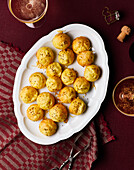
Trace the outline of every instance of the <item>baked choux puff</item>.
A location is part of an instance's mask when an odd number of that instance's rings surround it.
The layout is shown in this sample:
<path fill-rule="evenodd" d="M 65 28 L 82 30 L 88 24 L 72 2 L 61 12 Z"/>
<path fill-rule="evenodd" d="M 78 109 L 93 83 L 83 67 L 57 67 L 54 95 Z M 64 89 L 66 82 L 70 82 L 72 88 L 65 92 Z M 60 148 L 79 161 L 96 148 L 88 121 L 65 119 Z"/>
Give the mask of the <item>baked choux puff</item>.
<path fill-rule="evenodd" d="M 60 78 L 56 76 L 52 76 L 54 77 L 48 77 L 47 81 L 46 82 L 46 86 L 50 92 L 54 92 L 59 91 L 62 87 L 62 82 Z"/>
<path fill-rule="evenodd" d="M 33 87 L 29 86 L 26 86 L 23 88 L 22 89 L 20 92 L 20 97 L 23 102 L 27 104 L 27 103 L 31 103 L 35 101 L 36 100 L 38 95 L 38 91 Z"/>
<path fill-rule="evenodd" d="M 35 121 L 41 120 L 42 119 L 44 115 L 44 111 L 36 104 L 33 104 L 29 106 L 27 110 L 27 116 L 30 120 Z"/>
<path fill-rule="evenodd" d="M 75 58 L 74 52 L 70 49 L 67 49 L 60 51 L 58 55 L 58 59 L 61 64 L 68 66 L 72 64 Z"/>
<path fill-rule="evenodd" d="M 43 74 L 39 72 L 37 72 L 33 73 L 29 78 L 29 81 L 32 87 L 37 88 L 35 89 L 40 89 L 45 87 L 46 83 L 46 78 Z"/>
<path fill-rule="evenodd" d="M 84 76 L 88 81 L 93 82 L 94 82 L 99 79 L 101 71 L 99 66 L 95 65 L 88 65 L 90 66 L 86 66 L 84 73 Z"/>
<path fill-rule="evenodd" d="M 62 32 L 57 34 L 56 34 L 53 39 L 52 42 L 55 48 L 62 50 L 63 50 L 69 47 L 71 43 L 70 37 L 66 34 Z"/>
<path fill-rule="evenodd" d="M 63 103 L 71 103 L 74 98 L 76 98 L 76 90 L 75 92 L 74 88 L 66 86 L 65 88 L 64 86 L 64 88 L 60 90 L 59 95 L 59 100 Z"/>
<path fill-rule="evenodd" d="M 54 53 L 51 48 L 47 47 L 42 47 L 40 48 L 39 48 L 36 54 L 37 59 L 38 61 L 37 62 L 37 66 L 42 69 L 46 69 L 48 65 L 52 63 L 53 62 L 55 57 L 54 58 Z"/>
<path fill-rule="evenodd" d="M 75 71 L 72 69 L 69 68 L 65 69 L 62 73 L 61 78 L 62 82 L 66 85 L 70 85 L 74 83 L 75 80 L 77 75 L 76 71 Z"/>
<path fill-rule="evenodd" d="M 59 103 L 55 105 L 49 110 L 49 115 L 52 120 L 56 122 L 63 122 L 67 119 L 68 115 L 68 113 L 66 108 L 63 104 L 59 104 Z"/>
<path fill-rule="evenodd" d="M 54 62 L 48 66 L 46 70 L 46 73 L 48 77 L 51 77 L 56 76 L 60 77 L 62 72 L 62 68 L 60 64 L 58 62 Z"/>
<path fill-rule="evenodd" d="M 78 54 L 77 58 L 77 62 L 82 66 L 84 67 L 85 66 L 91 65 L 94 61 L 94 55 L 92 51 L 83 51 L 85 52 L 80 52 L 82 53 Z"/>
<path fill-rule="evenodd" d="M 44 110 L 47 110 L 51 108 L 51 106 L 52 108 L 55 103 L 55 99 L 53 95 L 51 93 L 47 92 L 42 92 L 42 94 L 41 92 L 37 98 L 37 102 L 38 106 Z"/>
<path fill-rule="evenodd" d="M 79 54 L 80 52 L 87 51 L 90 49 L 91 45 L 91 44 L 88 38 L 86 37 L 81 36 L 76 38 L 73 40 L 72 46 L 73 50 L 76 54 Z"/>
<path fill-rule="evenodd" d="M 44 135 L 47 136 L 51 136 L 56 133 L 57 129 L 57 124 L 52 120 L 47 118 L 45 119 L 44 119 L 40 122 L 39 127 L 40 132 Z"/>
<path fill-rule="evenodd" d="M 69 109 L 70 113 L 75 115 L 79 115 L 85 112 L 86 108 L 86 106 L 85 102 L 77 97 L 77 98 L 72 101 L 69 107 Z"/>
<path fill-rule="evenodd" d="M 90 88 L 90 83 L 83 77 L 78 77 L 75 81 L 73 85 L 75 90 L 79 93 L 84 94 L 88 92 Z"/>

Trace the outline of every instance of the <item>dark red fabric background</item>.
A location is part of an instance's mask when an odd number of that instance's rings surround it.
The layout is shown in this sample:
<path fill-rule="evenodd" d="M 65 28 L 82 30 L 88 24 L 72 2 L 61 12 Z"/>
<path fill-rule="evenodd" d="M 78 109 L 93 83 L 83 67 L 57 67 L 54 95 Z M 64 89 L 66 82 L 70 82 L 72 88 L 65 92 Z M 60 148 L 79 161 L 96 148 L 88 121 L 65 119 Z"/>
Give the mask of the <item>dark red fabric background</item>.
<path fill-rule="evenodd" d="M 94 170 L 112 170 L 116 169 L 121 170 L 128 170 L 133 169 L 134 165 L 134 118 L 128 117 L 123 115 L 117 111 L 113 104 L 112 99 L 112 92 L 114 87 L 119 80 L 127 76 L 134 75 L 134 64 L 131 60 L 129 56 L 129 49 L 130 45 L 134 42 L 134 35 L 133 31 L 134 27 L 134 1 L 132 0 L 123 1 L 119 0 L 92 0 L 94 1 L 86 0 L 49 0 L 49 6 L 46 17 L 46 21 L 44 25 L 40 28 L 36 29 L 29 29 L 26 25 L 21 23 L 14 19 L 8 10 L 6 0 L 0 0 L 0 41 L 9 42 L 18 47 L 26 53 L 38 39 L 55 29 L 71 23 L 80 23 L 85 24 L 95 29 L 102 37 L 104 41 L 108 55 L 110 71 L 110 77 L 107 95 L 101 107 L 101 112 L 103 112 L 106 119 L 113 133 L 116 137 L 116 141 L 107 144 L 100 149 L 98 158 L 93 167 Z M 107 25 L 102 15 L 102 11 L 106 5 L 111 10 L 119 10 L 121 17 L 120 21 L 115 22 L 111 25 Z M 120 28 L 124 25 L 128 25 L 132 30 L 131 34 L 124 43 L 120 43 L 116 38 L 120 32 Z"/>

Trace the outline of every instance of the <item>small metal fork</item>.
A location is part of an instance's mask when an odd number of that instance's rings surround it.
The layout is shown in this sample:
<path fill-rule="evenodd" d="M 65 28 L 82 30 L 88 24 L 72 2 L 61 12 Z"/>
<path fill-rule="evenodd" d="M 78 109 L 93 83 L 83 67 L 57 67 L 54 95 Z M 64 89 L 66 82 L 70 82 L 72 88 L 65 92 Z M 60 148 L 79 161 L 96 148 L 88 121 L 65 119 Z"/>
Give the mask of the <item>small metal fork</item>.
<path fill-rule="evenodd" d="M 85 147 L 83 148 L 76 153 L 72 156 L 72 155 L 74 148 L 75 145 L 78 140 L 83 133 L 80 133 L 76 138 L 74 142 L 73 146 L 70 152 L 70 154 L 67 160 L 66 159 L 60 167 L 59 169 L 58 167 L 51 169 L 54 170 L 60 170 L 69 162 L 70 162 L 69 165 L 68 170 L 71 170 L 72 163 L 74 158 L 76 158 L 82 151 L 86 151 L 89 147 L 91 142 L 91 138 L 92 138 L 91 136 L 87 144 L 88 145 L 83 146 Z"/>

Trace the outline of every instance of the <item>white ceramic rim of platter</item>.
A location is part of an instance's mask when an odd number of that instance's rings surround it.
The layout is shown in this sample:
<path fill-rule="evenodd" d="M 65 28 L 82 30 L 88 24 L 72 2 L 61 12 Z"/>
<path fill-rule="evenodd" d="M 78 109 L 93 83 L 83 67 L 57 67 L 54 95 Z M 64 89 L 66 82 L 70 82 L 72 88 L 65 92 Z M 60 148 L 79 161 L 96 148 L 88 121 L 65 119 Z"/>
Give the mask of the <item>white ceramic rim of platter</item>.
<path fill-rule="evenodd" d="M 70 137 L 74 134 L 78 132 L 84 128 L 98 112 L 103 101 L 106 95 L 108 85 L 109 75 L 108 57 L 105 48 L 104 43 L 100 35 L 92 28 L 88 26 L 81 24 L 76 24 L 78 23 L 74 24 L 71 24 L 55 30 L 46 35 L 37 41 L 32 47 L 25 55 L 22 60 L 20 65 L 16 73 L 15 82 L 14 80 L 13 95 L 14 109 L 15 115 L 17 119 L 18 123 L 18 125 L 21 131 L 27 138 L 36 143 L 44 145 L 48 145 L 53 144 L 62 140 L 64 140 Z M 23 72 L 26 68 L 26 64 L 30 59 L 30 58 L 39 48 L 45 41 L 52 40 L 52 39 L 57 33 L 57 31 L 61 30 L 65 31 L 65 33 L 71 30 L 78 29 L 79 29 L 82 31 L 87 31 L 87 34 L 92 34 L 95 39 L 99 42 L 99 47 L 103 54 L 105 59 L 104 63 L 105 67 L 103 71 L 105 72 L 105 80 L 103 83 L 103 93 L 98 94 L 98 95 L 96 98 L 94 112 L 88 115 L 87 119 L 83 120 L 83 122 L 79 127 L 79 123 L 78 122 L 78 126 L 73 128 L 73 129 L 68 130 L 64 135 L 56 137 L 51 137 L 50 140 L 48 136 L 47 140 L 45 139 L 40 139 L 29 132 L 24 123 L 22 113 L 21 115 L 20 106 L 20 98 L 15 96 L 19 96 L 20 90 L 21 77 Z"/>

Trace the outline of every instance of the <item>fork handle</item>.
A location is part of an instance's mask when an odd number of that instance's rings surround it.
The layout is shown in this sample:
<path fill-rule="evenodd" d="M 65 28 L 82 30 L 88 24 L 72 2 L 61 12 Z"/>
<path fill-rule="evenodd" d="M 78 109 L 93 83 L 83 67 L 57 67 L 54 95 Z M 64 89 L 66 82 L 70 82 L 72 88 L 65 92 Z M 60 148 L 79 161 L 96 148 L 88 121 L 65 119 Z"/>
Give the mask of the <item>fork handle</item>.
<path fill-rule="evenodd" d="M 69 160 L 70 161 L 69 165 L 68 170 L 71 170 L 72 165 L 73 161 L 73 157 L 70 157 Z"/>
<path fill-rule="evenodd" d="M 60 167 L 59 170 L 60 170 L 67 164 L 69 160 L 68 159 L 64 162 L 63 163 Z"/>
<path fill-rule="evenodd" d="M 72 162 L 70 162 L 69 165 L 68 170 L 71 170 L 72 164 Z"/>

